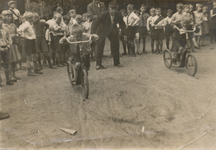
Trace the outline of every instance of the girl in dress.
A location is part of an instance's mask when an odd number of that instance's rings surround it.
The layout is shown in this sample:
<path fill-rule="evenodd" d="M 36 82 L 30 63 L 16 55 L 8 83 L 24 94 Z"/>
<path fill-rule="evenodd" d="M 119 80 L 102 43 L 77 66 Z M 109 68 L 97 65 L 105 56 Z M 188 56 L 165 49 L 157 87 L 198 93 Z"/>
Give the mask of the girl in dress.
<path fill-rule="evenodd" d="M 201 27 L 203 20 L 203 18 L 202 5 L 198 3 L 197 5 L 196 3 L 196 11 L 194 11 L 195 21 L 196 27 L 197 27 L 201 30 L 197 33 L 194 33 L 196 40 L 196 41 L 198 45 L 199 48 L 201 42 L 200 41 L 202 34 L 202 25 Z"/>
<path fill-rule="evenodd" d="M 10 79 L 11 81 L 15 82 L 20 79 L 20 78 L 15 75 L 15 70 L 17 62 L 21 59 L 21 57 L 20 53 L 18 49 L 19 39 L 19 35 L 18 35 L 16 26 L 13 22 L 13 17 L 11 12 L 7 10 L 8 11 L 3 11 L 2 14 L 4 18 L 4 20 L 3 18 L 4 23 L 2 27 L 9 32 L 12 39 L 12 44 L 9 50 L 10 63 L 11 65 L 12 75 Z"/>
<path fill-rule="evenodd" d="M 209 7 L 205 6 L 203 8 L 203 16 L 202 31 L 202 46 L 204 46 L 204 41 L 207 34 L 209 34 L 209 23 L 208 25 L 209 21 L 208 23 L 209 17 L 209 16 L 207 12 L 208 8 Z"/>

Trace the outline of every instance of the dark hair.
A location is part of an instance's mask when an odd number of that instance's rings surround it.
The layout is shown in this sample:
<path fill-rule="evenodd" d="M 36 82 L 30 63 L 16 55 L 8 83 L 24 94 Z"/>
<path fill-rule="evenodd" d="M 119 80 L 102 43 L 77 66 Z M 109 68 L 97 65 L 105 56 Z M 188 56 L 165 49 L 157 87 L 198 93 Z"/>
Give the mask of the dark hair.
<path fill-rule="evenodd" d="M 11 23 L 14 23 L 14 19 L 12 14 L 6 14 L 12 16 L 11 17 Z M 2 19 L 4 23 L 6 22 L 6 18 L 4 17 L 7 15 L 5 15 Z"/>
<path fill-rule="evenodd" d="M 0 15 L 0 20 L 3 20 L 3 18 L 1 14 Z"/>
<path fill-rule="evenodd" d="M 145 4 L 141 4 L 140 8 L 144 7 L 145 8 L 146 8 Z"/>

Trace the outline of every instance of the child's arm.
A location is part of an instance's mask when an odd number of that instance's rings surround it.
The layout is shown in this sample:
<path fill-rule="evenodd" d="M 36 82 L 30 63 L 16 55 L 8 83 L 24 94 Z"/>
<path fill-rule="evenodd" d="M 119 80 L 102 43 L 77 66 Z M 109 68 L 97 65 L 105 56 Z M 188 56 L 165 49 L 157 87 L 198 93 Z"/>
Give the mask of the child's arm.
<path fill-rule="evenodd" d="M 29 27 L 24 24 L 23 24 L 21 25 L 20 26 L 17 30 L 18 34 L 22 35 L 22 33 Z"/>
<path fill-rule="evenodd" d="M 133 26 L 137 24 L 140 20 L 140 18 L 136 15 L 131 16 L 133 17 L 133 20 L 132 23 L 129 25 Z"/>
<path fill-rule="evenodd" d="M 216 16 L 216 14 L 213 14 L 213 10 L 211 10 L 210 13 L 210 18 L 211 18 L 215 16 Z"/>
<path fill-rule="evenodd" d="M 66 42 L 67 42 L 66 38 L 68 37 L 64 36 L 59 40 L 59 44 L 64 44 L 66 40 Z"/>
<path fill-rule="evenodd" d="M 147 30 L 150 31 L 150 27 L 149 26 L 150 22 L 150 18 L 148 18 L 147 21 Z"/>
<path fill-rule="evenodd" d="M 100 37 L 96 34 L 92 34 L 90 35 L 91 37 L 92 42 L 93 41 L 97 41 L 99 38 Z"/>

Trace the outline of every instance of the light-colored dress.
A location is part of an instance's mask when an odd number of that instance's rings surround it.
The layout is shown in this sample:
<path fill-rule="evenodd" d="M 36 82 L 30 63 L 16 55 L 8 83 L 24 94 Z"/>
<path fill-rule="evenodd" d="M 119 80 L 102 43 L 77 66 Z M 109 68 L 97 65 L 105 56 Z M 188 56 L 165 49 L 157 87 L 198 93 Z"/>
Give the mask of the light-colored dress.
<path fill-rule="evenodd" d="M 197 24 L 197 27 L 201 30 L 197 33 L 194 33 L 195 36 L 201 36 L 202 34 L 202 28 L 201 23 L 203 20 L 203 13 L 202 12 L 194 11 L 195 20 L 195 24 Z"/>
<path fill-rule="evenodd" d="M 19 42 L 18 38 L 12 38 L 13 43 L 12 44 L 9 51 L 10 61 L 10 63 L 19 61 L 21 59 L 21 55 L 18 49 L 18 42 Z M 17 29 L 15 24 L 13 23 L 11 24 L 3 24 L 2 28 L 6 30 L 11 34 L 9 35 L 13 34 L 17 34 Z"/>

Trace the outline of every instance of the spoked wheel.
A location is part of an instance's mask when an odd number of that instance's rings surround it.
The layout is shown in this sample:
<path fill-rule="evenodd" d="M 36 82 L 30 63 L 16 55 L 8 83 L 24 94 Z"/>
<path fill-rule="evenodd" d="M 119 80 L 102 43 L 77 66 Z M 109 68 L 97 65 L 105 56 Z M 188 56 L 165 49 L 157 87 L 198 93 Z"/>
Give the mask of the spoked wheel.
<path fill-rule="evenodd" d="M 195 76 L 197 71 L 197 63 L 196 58 L 192 55 L 188 55 L 186 61 L 186 65 L 187 73 L 192 76 Z"/>
<path fill-rule="evenodd" d="M 74 79 L 74 74 L 71 62 L 69 60 L 67 63 L 67 71 L 70 83 L 73 85 L 76 83 L 72 82 L 73 77 Z"/>
<path fill-rule="evenodd" d="M 163 54 L 163 56 L 164 62 L 166 67 L 169 68 L 172 66 L 172 56 L 169 50 L 165 50 Z"/>
<path fill-rule="evenodd" d="M 87 72 L 84 68 L 82 71 L 82 77 L 81 82 L 83 91 L 83 95 L 85 99 L 87 99 L 89 95 L 89 89 L 88 76 Z"/>

